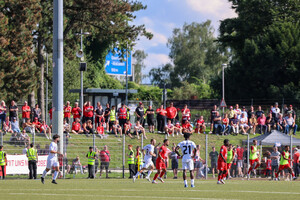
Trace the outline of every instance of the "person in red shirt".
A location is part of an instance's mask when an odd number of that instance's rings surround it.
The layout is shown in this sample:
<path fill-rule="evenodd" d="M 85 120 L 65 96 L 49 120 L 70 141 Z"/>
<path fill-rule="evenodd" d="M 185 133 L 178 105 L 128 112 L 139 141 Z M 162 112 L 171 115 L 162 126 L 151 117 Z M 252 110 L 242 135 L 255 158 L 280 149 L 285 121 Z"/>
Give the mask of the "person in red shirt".
<path fill-rule="evenodd" d="M 103 151 L 102 149 L 99 153 L 101 163 L 100 166 L 100 174 L 99 178 L 101 178 L 103 169 L 105 168 L 106 172 L 106 178 L 110 178 L 108 176 L 108 171 L 110 160 L 110 152 L 108 151 L 108 147 L 105 145 L 103 149 Z M 99 127 L 102 125 L 98 126 Z"/>
<path fill-rule="evenodd" d="M 261 113 L 263 114 L 261 116 L 257 118 L 257 122 L 259 130 L 259 132 L 261 135 L 263 131 L 264 133 L 264 135 L 267 131 L 266 119 L 265 114 Z"/>
<path fill-rule="evenodd" d="M 87 101 L 83 107 L 83 122 L 87 122 L 85 121 L 91 120 L 93 124 L 93 116 L 94 112 L 93 114 L 94 109 L 92 105 L 91 107 L 91 104 L 89 100 L 88 103 Z"/>
<path fill-rule="evenodd" d="M 83 131 L 81 127 L 80 120 L 79 118 L 75 118 L 75 120 L 72 124 L 72 131 L 71 132 L 75 134 L 79 134 L 84 132 Z"/>
<path fill-rule="evenodd" d="M 223 136 L 224 134 L 227 135 L 227 133 L 230 134 L 231 128 L 229 124 L 229 121 L 228 114 L 224 114 L 224 118 L 222 120 L 222 132 L 221 130 Z"/>
<path fill-rule="evenodd" d="M 293 179 L 295 180 L 296 178 L 294 173 L 290 165 L 290 161 L 292 161 L 291 156 L 289 152 L 290 151 L 290 147 L 287 145 L 286 144 L 284 151 L 281 152 L 281 156 L 279 168 L 277 172 L 275 174 L 276 178 L 275 181 L 279 180 L 278 179 L 278 177 L 281 171 L 286 170 L 284 169 L 288 170 L 289 173 L 292 174 Z M 287 164 L 286 163 L 285 165 L 286 161 L 288 161 Z"/>
<path fill-rule="evenodd" d="M 195 133 L 201 134 L 199 133 L 204 133 L 206 129 L 205 122 L 203 118 L 203 116 L 199 116 L 201 117 L 196 121 L 196 124 Z"/>
<path fill-rule="evenodd" d="M 49 113 L 50 122 L 52 125 L 52 120 L 53 112 L 53 108 L 51 108 L 48 113 Z"/>
<path fill-rule="evenodd" d="M 166 164 L 165 166 L 166 155 L 168 151 L 167 145 L 168 147 L 169 145 L 169 141 L 170 140 L 166 139 L 163 141 L 163 145 L 159 148 L 158 155 L 156 161 L 156 166 L 157 172 L 154 177 L 152 183 L 156 184 L 157 183 L 156 181 L 157 177 L 163 184 L 164 182 L 162 178 L 163 176 L 166 172 Z"/>
<path fill-rule="evenodd" d="M 117 112 L 120 126 L 121 126 L 123 130 L 124 132 L 124 124 L 126 123 L 127 117 L 127 109 L 125 104 L 123 102 L 121 105 L 121 109 L 120 107 Z"/>
<path fill-rule="evenodd" d="M 296 179 L 299 175 L 299 166 L 300 168 L 299 164 L 300 156 L 300 151 L 299 153 L 298 148 L 294 148 L 293 163 L 294 171 Z"/>
<path fill-rule="evenodd" d="M 41 123 L 39 122 L 37 117 L 35 117 L 33 122 L 32 123 L 35 127 L 35 131 L 37 132 L 41 131 L 40 130 Z"/>
<path fill-rule="evenodd" d="M 164 105 L 161 105 L 160 108 L 156 109 L 157 119 L 157 129 L 158 133 L 162 133 L 164 132 L 165 122 L 166 124 L 165 120 L 165 117 L 167 112 L 164 108 Z"/>
<path fill-rule="evenodd" d="M 177 134 L 175 135 L 182 134 L 182 127 L 181 127 L 179 122 L 176 122 L 174 129 L 174 132 Z"/>
<path fill-rule="evenodd" d="M 224 140 L 224 145 L 221 146 L 219 155 L 218 160 L 218 168 L 219 172 L 217 185 L 218 184 L 225 184 L 224 180 L 222 180 L 226 177 L 227 169 L 227 148 L 229 145 L 229 140 L 227 139 Z"/>
<path fill-rule="evenodd" d="M 80 119 L 82 111 L 80 107 L 78 106 L 78 102 L 75 102 L 74 106 L 71 111 L 71 112 L 73 116 L 74 122 L 76 118 L 79 118 Z"/>
<path fill-rule="evenodd" d="M 237 169 L 238 175 L 239 177 L 243 177 L 243 175 L 242 170 L 244 161 L 243 158 L 244 149 L 242 147 L 238 146 L 237 147 L 236 152 L 237 150 Z"/>
<path fill-rule="evenodd" d="M 29 107 L 27 101 L 25 101 L 23 106 L 22 107 L 22 122 L 25 123 L 27 122 L 27 119 L 30 119 L 30 115 L 31 111 L 30 105 Z"/>
<path fill-rule="evenodd" d="M 270 177 L 271 175 L 272 168 L 271 163 L 272 162 L 270 158 L 270 152 L 268 152 L 269 156 L 268 154 L 268 159 L 266 161 L 266 177 Z"/>
<path fill-rule="evenodd" d="M 187 121 L 186 119 L 184 124 L 182 124 L 182 132 L 183 134 L 186 133 L 192 134 L 194 131 L 192 126 L 188 120 Z"/>
<path fill-rule="evenodd" d="M 71 116 L 72 107 L 70 106 L 70 102 L 68 101 L 67 100 L 66 105 L 64 108 L 64 121 L 65 119 L 68 124 L 69 122 L 69 120 Z"/>
<path fill-rule="evenodd" d="M 46 138 L 49 139 L 51 139 L 51 128 L 44 122 L 46 121 L 42 121 L 42 123 L 40 125 L 39 130 L 40 128 L 40 133 L 44 133 Z M 48 132 L 48 136 L 47 134 Z"/>
<path fill-rule="evenodd" d="M 173 106 L 173 102 L 171 102 L 169 107 L 166 108 L 166 113 L 167 111 L 166 116 L 167 114 L 167 120 L 171 120 L 172 125 L 173 124 L 175 123 L 175 119 L 178 113 L 177 114 L 177 109 Z"/>
<path fill-rule="evenodd" d="M 125 130 L 124 134 L 127 135 L 132 139 L 134 137 L 131 135 L 131 131 L 132 125 L 130 121 L 131 120 L 127 120 L 125 124 L 124 125 L 124 130 Z"/>
<path fill-rule="evenodd" d="M 184 124 L 186 120 L 190 120 L 191 114 L 190 115 L 190 111 L 187 107 L 187 104 L 185 104 L 183 109 L 181 110 L 182 114 L 182 124 Z"/>

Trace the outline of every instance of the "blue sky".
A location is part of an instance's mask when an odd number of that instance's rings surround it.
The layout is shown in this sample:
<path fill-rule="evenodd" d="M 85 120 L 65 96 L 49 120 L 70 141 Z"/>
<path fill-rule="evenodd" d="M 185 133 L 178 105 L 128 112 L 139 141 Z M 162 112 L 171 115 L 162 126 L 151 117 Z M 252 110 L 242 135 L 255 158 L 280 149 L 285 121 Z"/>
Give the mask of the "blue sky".
<path fill-rule="evenodd" d="M 236 15 L 231 8 L 231 4 L 226 0 L 142 0 L 140 1 L 147 5 L 147 9 L 142 11 L 137 12 L 137 17 L 134 23 L 137 24 L 145 24 L 148 31 L 152 32 L 154 36 L 152 40 L 148 40 L 142 36 L 137 43 L 135 49 L 143 50 L 149 55 L 145 61 L 146 67 L 142 74 L 147 74 L 153 68 L 158 67 L 171 61 L 168 56 L 169 50 L 166 45 L 167 41 L 172 35 L 172 30 L 175 28 L 181 28 L 184 23 L 198 22 L 200 23 L 210 19 L 215 29 L 215 35 L 218 36 L 218 31 L 219 21 L 226 18 L 235 17 Z M 144 79 L 143 83 L 149 83 L 149 79 Z"/>

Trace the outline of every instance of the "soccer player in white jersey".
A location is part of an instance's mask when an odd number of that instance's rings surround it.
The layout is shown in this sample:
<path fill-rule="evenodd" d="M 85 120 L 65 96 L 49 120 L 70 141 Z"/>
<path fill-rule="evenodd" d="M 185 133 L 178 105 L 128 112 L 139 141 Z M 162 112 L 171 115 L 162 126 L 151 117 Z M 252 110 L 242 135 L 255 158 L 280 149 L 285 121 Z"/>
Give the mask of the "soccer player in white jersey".
<path fill-rule="evenodd" d="M 54 167 L 54 171 L 55 170 L 52 182 L 53 184 L 57 184 L 56 179 L 58 175 L 59 171 L 59 163 L 57 158 L 57 154 L 62 155 L 58 150 L 57 143 L 59 142 L 60 138 L 60 136 L 56 134 L 56 135 L 53 136 L 53 140 L 50 145 L 49 150 L 49 154 L 47 160 L 47 164 L 46 168 L 43 173 L 41 177 L 41 181 L 44 185 L 44 179 L 48 171 L 53 167 Z"/>
<path fill-rule="evenodd" d="M 195 154 L 196 156 L 196 147 L 195 143 L 189 140 L 190 138 L 190 133 L 185 133 L 184 135 L 185 141 L 180 142 L 177 146 L 175 150 L 178 156 L 182 158 L 183 177 L 184 183 L 184 187 L 188 187 L 188 186 L 186 178 L 186 171 L 189 170 L 190 172 L 191 183 L 191 187 L 195 187 L 194 184 L 194 165 L 193 158 Z M 178 151 L 180 149 L 181 149 L 182 155 L 182 157 Z"/>
<path fill-rule="evenodd" d="M 135 182 L 136 178 L 140 175 L 141 175 L 144 170 L 149 169 L 148 174 L 146 178 L 149 182 L 151 182 L 150 177 L 151 174 L 154 169 L 154 165 L 152 161 L 152 156 L 157 156 L 154 154 L 154 150 L 156 142 L 156 140 L 155 139 L 151 139 L 150 144 L 146 145 L 143 149 L 142 151 L 144 155 L 144 163 L 141 170 L 134 176 L 133 177 L 133 182 Z"/>

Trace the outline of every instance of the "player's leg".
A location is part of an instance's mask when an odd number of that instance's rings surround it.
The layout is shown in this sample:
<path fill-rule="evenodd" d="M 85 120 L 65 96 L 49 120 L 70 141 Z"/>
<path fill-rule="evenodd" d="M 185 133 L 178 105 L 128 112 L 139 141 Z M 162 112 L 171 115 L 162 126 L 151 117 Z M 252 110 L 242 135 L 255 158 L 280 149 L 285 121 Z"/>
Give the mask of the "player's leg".
<path fill-rule="evenodd" d="M 190 171 L 191 185 L 192 188 L 195 187 L 194 184 L 194 164 L 193 160 L 190 160 L 188 164 L 188 167 Z M 198 168 L 197 173 L 199 170 Z"/>
<path fill-rule="evenodd" d="M 186 177 L 186 169 L 183 169 L 183 177 L 184 183 L 184 187 L 188 187 Z"/>
<path fill-rule="evenodd" d="M 295 181 L 296 178 L 293 170 L 289 165 L 288 168 L 287 168 L 289 172 L 292 176 L 292 177 Z"/>
<path fill-rule="evenodd" d="M 54 169 L 55 170 L 52 182 L 53 184 L 57 184 L 56 181 L 57 177 L 59 173 L 59 166 L 55 166 Z"/>
<path fill-rule="evenodd" d="M 155 174 L 153 179 L 153 183 L 155 183 L 155 181 L 158 177 L 160 175 L 161 171 L 160 169 L 157 169 L 157 173 Z"/>

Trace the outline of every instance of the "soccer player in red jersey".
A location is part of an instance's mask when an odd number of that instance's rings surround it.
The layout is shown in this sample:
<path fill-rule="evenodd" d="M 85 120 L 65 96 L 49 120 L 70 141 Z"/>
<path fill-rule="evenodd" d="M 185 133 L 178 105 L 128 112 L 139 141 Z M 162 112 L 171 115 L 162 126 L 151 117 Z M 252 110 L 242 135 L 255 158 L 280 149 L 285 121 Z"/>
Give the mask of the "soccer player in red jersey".
<path fill-rule="evenodd" d="M 224 140 L 224 145 L 221 147 L 218 159 L 218 168 L 219 172 L 217 185 L 218 184 L 225 184 L 224 180 L 222 180 L 226 177 L 227 171 L 227 148 L 229 145 L 229 140 L 227 139 Z"/>
<path fill-rule="evenodd" d="M 290 154 L 289 152 L 290 148 L 287 144 L 284 151 L 282 151 L 280 161 L 280 165 L 278 170 L 277 173 L 275 173 L 276 176 L 275 181 L 278 181 L 278 176 L 282 170 L 286 169 L 288 170 L 290 174 L 292 174 L 294 180 L 296 179 L 295 175 L 291 167 L 289 162 L 293 160 L 290 158 Z"/>
<path fill-rule="evenodd" d="M 168 151 L 167 146 L 169 145 L 169 141 L 170 140 L 166 139 L 163 141 L 163 145 L 160 148 L 158 154 L 158 156 L 156 160 L 156 165 L 157 173 L 156 173 L 152 182 L 156 184 L 157 183 L 156 181 L 157 177 L 163 184 L 164 182 L 162 178 L 163 176 L 166 172 L 166 167 L 165 162 L 166 158 L 166 154 Z"/>

